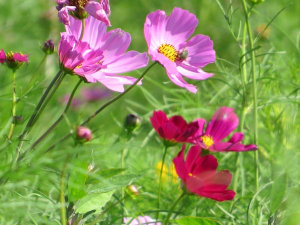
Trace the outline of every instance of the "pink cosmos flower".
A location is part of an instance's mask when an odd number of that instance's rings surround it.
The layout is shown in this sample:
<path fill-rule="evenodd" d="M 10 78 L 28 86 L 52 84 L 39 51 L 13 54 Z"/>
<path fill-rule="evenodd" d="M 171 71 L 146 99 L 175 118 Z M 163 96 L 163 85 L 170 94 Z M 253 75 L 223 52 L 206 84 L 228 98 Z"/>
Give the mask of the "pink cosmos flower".
<path fill-rule="evenodd" d="M 216 171 L 218 164 L 217 159 L 213 155 L 209 155 L 201 156 L 201 150 L 200 146 L 195 146 L 191 147 L 186 157 L 186 160 L 184 160 L 184 152 L 185 146 L 183 145 L 182 149 L 177 156 L 173 160 L 177 174 L 182 181 L 183 187 L 185 191 L 190 194 L 192 193 L 197 195 L 201 197 L 206 197 L 218 201 L 232 200 L 235 196 L 235 192 L 231 190 L 226 190 L 230 183 L 232 178 L 232 174 L 228 170 Z"/>
<path fill-rule="evenodd" d="M 149 14 L 146 19 L 144 26 L 144 33 L 148 47 L 148 52 L 153 61 L 157 61 L 164 66 L 169 77 L 172 82 L 181 87 L 185 88 L 193 93 L 197 93 L 197 88 L 193 85 L 186 83 L 182 77 L 183 76 L 197 80 L 203 80 L 212 76 L 213 74 L 204 72 L 203 70 L 199 68 L 215 61 L 216 57 L 213 48 L 213 43 L 208 36 L 198 34 L 190 39 L 189 41 L 186 41 L 194 31 L 198 23 L 198 21 L 194 14 L 189 13 L 188 11 L 175 7 L 168 18 L 163 10 L 158 10 Z"/>
<path fill-rule="evenodd" d="M 12 52 L 5 54 L 4 50 L 2 49 L 1 48 L 0 55 L 0 62 L 1 64 L 13 62 L 24 62 L 28 63 L 28 55 L 27 55 L 20 53 L 12 53 Z"/>
<path fill-rule="evenodd" d="M 91 17 L 87 17 L 85 24 L 84 35 L 81 41 L 80 40 L 82 26 L 82 22 L 71 17 L 70 20 L 70 26 L 65 26 L 66 32 L 62 34 L 62 37 L 66 36 L 70 36 L 74 37 L 74 42 L 83 43 L 87 44 L 91 48 L 93 53 L 83 53 L 84 58 L 90 54 L 100 57 L 100 51 L 102 54 L 102 58 L 92 58 L 97 62 L 95 67 L 90 67 L 94 71 L 86 75 L 85 74 L 87 70 L 83 69 L 81 65 L 73 71 L 80 75 L 84 75 L 88 82 L 100 82 L 108 88 L 114 91 L 123 92 L 125 84 L 133 84 L 136 80 L 136 78 L 118 75 L 118 74 L 127 72 L 147 66 L 148 62 L 148 58 L 146 53 L 141 54 L 135 51 L 125 52 L 129 46 L 131 39 L 130 34 L 125 32 L 120 29 L 116 29 L 108 32 L 106 32 L 107 26 L 102 22 Z M 77 72 L 80 69 L 81 74 Z"/>
<path fill-rule="evenodd" d="M 101 69 L 102 65 L 101 61 L 103 58 L 102 50 L 98 49 L 95 50 L 90 47 L 88 43 L 78 40 L 74 36 L 65 34 L 67 33 L 62 33 L 60 42 L 58 48 L 59 59 L 61 68 L 63 68 L 67 73 L 72 74 L 77 74 L 83 77 L 88 81 L 92 79 L 92 74 Z"/>
<path fill-rule="evenodd" d="M 142 224 L 153 225 L 160 225 L 163 223 L 157 222 L 155 223 L 155 220 L 153 219 L 149 216 L 139 216 L 137 217 L 139 218 L 131 220 L 133 219 L 131 218 L 125 218 L 123 219 L 125 224 L 128 225 L 138 225 Z M 128 222 L 131 221 L 130 223 Z M 153 222 L 154 222 L 154 223 L 150 223 Z"/>
<path fill-rule="evenodd" d="M 109 1 L 107 0 L 99 0 L 101 1 L 95 0 L 53 0 L 58 3 L 57 10 L 59 11 L 58 14 L 59 20 L 66 25 L 70 25 L 70 20 L 69 13 L 80 20 L 85 18 L 89 15 L 88 14 L 100 21 L 104 22 L 107 26 L 111 26 L 110 22 L 108 18 L 110 14 L 110 10 Z"/>
<path fill-rule="evenodd" d="M 164 141 L 166 145 L 170 146 L 175 144 L 179 142 L 183 143 L 187 142 L 191 142 L 193 137 L 197 131 L 199 127 L 197 121 L 189 123 L 189 124 L 181 117 L 183 116 L 172 116 L 169 120 L 166 115 L 163 111 L 154 111 L 152 117 L 150 117 L 150 121 L 151 121 L 153 127 L 159 135 Z"/>
<path fill-rule="evenodd" d="M 0 63 L 2 64 L 6 64 L 9 68 L 13 69 L 17 69 L 21 66 L 22 66 L 24 62 L 28 63 L 28 55 L 27 55 L 20 53 L 16 53 L 10 52 L 6 54 L 5 53 L 3 49 L 1 49 L 0 54 Z"/>
<path fill-rule="evenodd" d="M 242 151 L 257 150 L 257 146 L 252 144 L 248 145 L 243 145 L 241 142 L 245 136 L 240 132 L 234 133 L 232 137 L 226 142 L 221 142 L 224 138 L 228 136 L 238 126 L 239 120 L 235 113 L 234 114 L 234 109 L 226 107 L 220 107 L 215 113 L 209 122 L 205 130 L 203 129 L 206 122 L 204 119 L 199 119 L 197 120 L 199 127 L 199 129 L 195 135 L 199 139 L 196 141 L 203 149 L 208 149 L 212 151 L 219 151 L 223 152 L 230 151 Z"/>

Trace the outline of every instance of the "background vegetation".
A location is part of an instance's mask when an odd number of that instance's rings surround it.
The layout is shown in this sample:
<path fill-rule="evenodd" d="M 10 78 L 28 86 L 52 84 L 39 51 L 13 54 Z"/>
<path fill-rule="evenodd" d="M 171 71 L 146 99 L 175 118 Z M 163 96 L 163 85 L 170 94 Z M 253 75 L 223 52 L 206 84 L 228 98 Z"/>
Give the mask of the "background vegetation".
<path fill-rule="evenodd" d="M 11 157 L 16 146 L 13 141 L 10 148 L 0 148 L 0 157 L 3 162 L 0 173 L 1 182 L 0 191 L 0 224 L 59 224 L 58 187 L 60 172 L 68 153 L 77 153 L 82 161 L 88 161 L 100 169 L 120 167 L 121 150 L 126 148 L 127 154 L 125 160 L 126 170 L 125 174 L 135 173 L 144 174 L 142 178 L 134 182 L 140 189 L 141 195 L 134 199 L 127 199 L 125 203 L 125 211 L 129 216 L 148 215 L 155 217 L 154 211 L 157 197 L 158 177 L 157 163 L 162 160 L 163 146 L 157 135 L 153 130 L 149 120 L 153 110 L 161 109 L 170 115 L 180 114 L 188 121 L 201 117 L 209 120 L 215 110 L 222 106 L 233 107 L 239 118 L 242 113 L 241 46 L 245 17 L 241 2 L 237 0 L 215 1 L 194 0 L 150 1 L 111 0 L 111 29 L 120 28 L 130 33 L 132 37 L 131 49 L 144 53 L 147 49 L 143 34 L 143 25 L 147 14 L 158 9 L 165 10 L 169 15 L 175 6 L 188 10 L 196 15 L 199 20 L 199 24 L 195 32 L 207 35 L 213 40 L 218 59 L 215 64 L 207 66 L 204 70 L 215 74 L 211 79 L 203 81 L 188 81 L 198 86 L 197 94 L 190 93 L 169 81 L 163 67 L 155 66 L 146 76 L 141 87 L 136 87 L 126 96 L 104 110 L 88 125 L 93 131 L 93 141 L 81 148 L 73 149 L 73 139 L 69 139 L 48 153 L 43 153 L 46 148 L 81 123 L 98 108 L 108 100 L 108 97 L 95 102 L 87 102 L 81 107 L 72 108 L 62 122 L 37 149 L 29 153 L 25 161 L 14 171 L 7 162 Z M 252 31 L 255 35 L 258 99 L 259 186 L 257 191 L 255 184 L 254 152 L 246 152 L 238 158 L 237 153 L 215 154 L 219 161 L 219 169 L 227 169 L 236 174 L 237 180 L 237 194 L 234 201 L 218 203 L 209 199 L 202 199 L 195 196 L 186 197 L 178 207 L 179 217 L 187 215 L 214 218 L 222 224 L 298 224 L 300 219 L 299 188 L 300 155 L 299 150 L 299 96 L 300 22 L 299 18 L 300 4 L 288 0 L 267 1 L 255 6 L 251 12 L 250 20 Z M 51 39 L 57 44 L 64 27 L 58 20 L 54 1 L 40 1 L 32 0 L 22 1 L 0 1 L 0 48 L 6 51 L 20 52 L 30 55 L 28 65 L 23 66 L 17 73 L 17 92 L 20 97 L 17 112 L 26 123 L 16 127 L 14 139 L 17 140 L 42 93 L 58 70 L 58 58 L 56 54 L 50 55 L 38 73 L 38 78 L 34 86 L 28 94 L 23 95 L 26 85 L 45 54 L 39 49 L 45 40 Z M 70 93 L 78 80 L 77 76 L 67 76 L 33 130 L 27 137 L 24 149 L 30 146 L 59 116 L 64 108 L 61 100 L 63 96 Z M 2 142 L 5 141 L 11 110 L 11 72 L 6 67 L 0 66 L 0 131 Z M 247 73 L 247 112 L 244 125 L 245 143 L 253 143 L 253 103 L 250 54 L 246 54 L 245 61 Z M 169 168 L 164 180 L 162 198 L 163 215 L 166 215 L 174 201 L 181 193 L 178 181 L 166 178 L 174 176 Z M 134 137 L 127 143 L 123 137 L 123 121 L 128 113 L 134 113 L 142 119 L 141 127 L 135 133 Z M 112 209 L 100 224 L 121 224 L 121 206 Z M 172 168 L 171 161 L 180 150 L 180 146 L 174 146 L 167 156 L 167 167 Z M 106 88 L 100 84 L 83 84 L 75 97 L 81 98 L 81 89 L 88 87 Z M 129 75 L 137 77 L 145 70 L 141 69 Z M 71 161 L 68 170 L 75 169 Z M 120 191 L 116 191 L 115 196 L 120 198 Z M 113 198 L 108 206 L 117 200 Z M 121 134 L 121 140 L 115 142 Z M 268 24 L 267 30 L 261 33 Z"/>

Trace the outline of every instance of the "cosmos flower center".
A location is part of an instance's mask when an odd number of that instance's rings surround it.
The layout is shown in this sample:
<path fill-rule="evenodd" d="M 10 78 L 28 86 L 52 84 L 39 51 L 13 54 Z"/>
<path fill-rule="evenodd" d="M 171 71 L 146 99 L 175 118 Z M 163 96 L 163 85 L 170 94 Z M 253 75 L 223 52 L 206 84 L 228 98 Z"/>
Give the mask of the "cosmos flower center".
<path fill-rule="evenodd" d="M 213 145 L 214 143 L 213 138 L 212 137 L 208 135 L 204 135 L 202 138 L 202 142 L 204 143 L 207 149 Z"/>
<path fill-rule="evenodd" d="M 88 1 L 89 0 L 69 0 L 69 4 L 72 6 L 76 6 L 78 8 L 84 8 Z"/>
<path fill-rule="evenodd" d="M 162 54 L 168 58 L 173 62 L 177 60 L 179 56 L 178 52 L 173 45 L 169 44 L 163 44 L 158 48 L 158 52 Z"/>

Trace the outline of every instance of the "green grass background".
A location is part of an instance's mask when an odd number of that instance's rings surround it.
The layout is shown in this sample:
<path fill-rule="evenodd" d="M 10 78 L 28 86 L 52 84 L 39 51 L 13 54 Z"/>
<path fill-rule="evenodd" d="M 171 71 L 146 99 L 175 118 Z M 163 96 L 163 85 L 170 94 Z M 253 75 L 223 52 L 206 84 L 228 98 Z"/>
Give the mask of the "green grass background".
<path fill-rule="evenodd" d="M 199 20 L 195 33 L 208 35 L 213 40 L 218 59 L 215 64 L 206 66 L 204 70 L 215 74 L 213 78 L 203 81 L 188 80 L 199 88 L 197 94 L 190 93 L 170 82 L 162 67 L 156 66 L 147 74 L 141 87 L 136 87 L 126 96 L 107 108 L 88 124 L 93 131 L 94 140 L 80 149 L 72 149 L 73 143 L 71 138 L 49 153 L 44 155 L 43 150 L 81 123 L 108 99 L 86 104 L 81 108 L 70 110 L 67 117 L 35 151 L 30 152 L 26 161 L 15 171 L 11 171 L 9 161 L 14 153 L 15 144 L 43 91 L 58 71 L 58 58 L 56 54 L 49 56 L 38 74 L 38 79 L 32 91 L 21 99 L 17 106 L 17 114 L 23 117 L 24 124 L 17 126 L 12 145 L 0 151 L 2 163 L 0 176 L 2 180 L 8 177 L 10 181 L 0 187 L 0 224 L 59 224 L 58 193 L 58 181 L 60 172 L 67 154 L 76 150 L 82 160 L 103 168 L 120 167 L 121 149 L 126 148 L 128 152 L 125 161 L 128 173 L 141 173 L 146 176 L 135 182 L 142 194 L 136 199 L 126 200 L 125 206 L 130 216 L 147 215 L 155 217 L 158 181 L 156 165 L 162 158 L 163 146 L 157 135 L 153 132 L 149 119 L 153 110 L 163 109 L 169 116 L 179 114 L 189 121 L 201 117 L 209 120 L 215 110 L 222 106 L 235 108 L 235 112 L 240 116 L 242 97 L 237 93 L 241 91 L 239 63 L 241 54 L 240 45 L 244 20 L 241 1 L 219 1 L 227 16 L 225 17 L 217 1 L 188 0 L 184 1 L 147 1 L 111 0 L 111 29 L 120 28 L 131 34 L 132 42 L 129 49 L 145 53 L 147 49 L 143 34 L 143 25 L 147 14 L 158 9 L 165 10 L 169 15 L 174 7 L 186 9 L 195 14 Z M 237 166 L 243 172 L 237 184 L 237 194 L 233 208 L 231 202 L 217 203 L 211 200 L 190 196 L 182 201 L 179 217 L 189 215 L 214 218 L 224 224 L 247 224 L 247 217 L 250 224 L 286 224 L 297 225 L 300 218 L 299 192 L 299 117 L 298 113 L 299 101 L 299 38 L 300 22 L 299 18 L 300 4 L 289 0 L 267 1 L 254 7 L 250 19 L 252 30 L 255 35 L 257 27 L 270 23 L 268 36 L 256 40 L 255 45 L 261 47 L 256 51 L 257 57 L 258 96 L 259 188 L 261 192 L 257 193 L 254 180 L 254 152 L 243 153 L 243 163 Z M 63 25 L 59 23 L 54 1 L 32 0 L 22 1 L 0 1 L 0 48 L 6 51 L 21 52 L 29 55 L 29 63 L 17 71 L 17 94 L 22 97 L 22 92 L 43 57 L 40 45 L 50 37 L 57 46 L 60 37 L 59 32 L 65 31 Z M 33 130 L 27 137 L 23 150 L 41 135 L 59 116 L 63 110 L 63 105 L 58 100 L 64 95 L 70 93 L 78 80 L 77 76 L 67 76 Z M 5 139 L 5 126 L 9 121 L 11 106 L 12 72 L 2 65 L 0 71 L 0 124 L 3 143 Z M 143 123 L 129 144 L 122 142 L 112 145 L 121 132 L 124 119 L 128 113 L 134 113 L 141 117 Z M 180 193 L 179 184 L 166 179 L 163 186 L 162 207 L 164 216 Z M 251 85 L 249 78 L 247 101 L 248 106 L 245 123 L 245 143 L 253 143 L 253 107 Z M 285 195 L 275 213 L 270 211 L 273 181 L 286 174 L 285 182 L 279 188 Z M 220 169 L 229 169 L 233 174 L 236 168 L 236 153 L 215 154 L 219 161 Z M 121 224 L 121 208 L 116 206 L 100 224 Z M 171 161 L 180 149 L 179 145 L 171 148 L 167 155 L 167 165 L 171 166 Z M 84 84 L 79 88 L 92 87 L 105 88 L 98 82 L 97 84 Z M 127 74 L 137 77 L 145 70 L 141 69 Z M 248 60 L 247 65 L 249 77 L 251 64 Z M 79 89 L 75 97 L 81 97 Z M 116 196 L 120 196 L 120 192 L 116 191 Z"/>

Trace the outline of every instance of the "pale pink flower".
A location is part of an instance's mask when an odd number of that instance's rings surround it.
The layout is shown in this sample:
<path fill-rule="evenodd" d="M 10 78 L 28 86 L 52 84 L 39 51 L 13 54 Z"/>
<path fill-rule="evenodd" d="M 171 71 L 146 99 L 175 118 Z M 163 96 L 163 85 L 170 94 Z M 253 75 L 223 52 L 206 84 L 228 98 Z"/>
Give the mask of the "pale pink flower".
<path fill-rule="evenodd" d="M 136 78 L 118 75 L 118 74 L 127 72 L 147 66 L 148 62 L 148 58 L 146 53 L 141 53 L 134 51 L 125 52 L 129 46 L 131 39 L 130 34 L 125 32 L 120 29 L 116 29 L 108 32 L 106 32 L 107 26 L 102 22 L 91 17 L 88 17 L 85 22 L 84 36 L 80 42 L 80 39 L 82 28 L 82 22 L 71 17 L 70 20 L 70 26 L 66 26 L 66 31 L 63 35 L 75 37 L 75 41 L 79 42 L 87 43 L 92 50 L 97 51 L 102 51 L 103 57 L 99 62 L 99 69 L 88 76 L 85 76 L 88 82 L 100 82 L 108 88 L 114 91 L 123 92 L 125 84 L 133 84 L 136 80 Z"/>
<path fill-rule="evenodd" d="M 160 225 L 163 223 L 157 222 L 149 216 L 139 216 L 135 219 L 130 218 L 126 218 L 124 217 L 123 219 L 125 224 L 128 225 L 138 225 L 142 224 L 153 225 Z M 130 221 L 132 222 L 129 222 Z"/>
<path fill-rule="evenodd" d="M 88 14 L 100 21 L 104 22 L 107 26 L 111 26 L 110 22 L 108 18 L 110 14 L 110 10 L 109 1 L 107 0 L 55 0 L 58 4 L 57 9 L 59 11 L 58 14 L 60 22 L 65 23 L 63 24 L 68 25 L 70 24 L 69 13 L 80 20 L 85 18 L 89 15 Z"/>
<path fill-rule="evenodd" d="M 174 8 L 172 13 L 167 18 L 164 11 L 158 10 L 149 14 L 146 19 L 144 26 L 144 33 L 148 47 L 148 52 L 153 61 L 157 61 L 164 66 L 169 77 L 172 82 L 181 87 L 185 88 L 193 93 L 197 93 L 197 88 L 193 85 L 186 83 L 182 77 L 183 76 L 192 79 L 199 80 L 203 80 L 213 76 L 213 74 L 204 72 L 200 67 L 204 67 L 206 65 L 215 61 L 216 57 L 213 48 L 213 43 L 208 36 L 199 34 L 193 37 L 188 41 L 186 41 L 193 33 L 198 23 L 198 21 L 195 15 L 185 10 L 178 8 Z"/>

